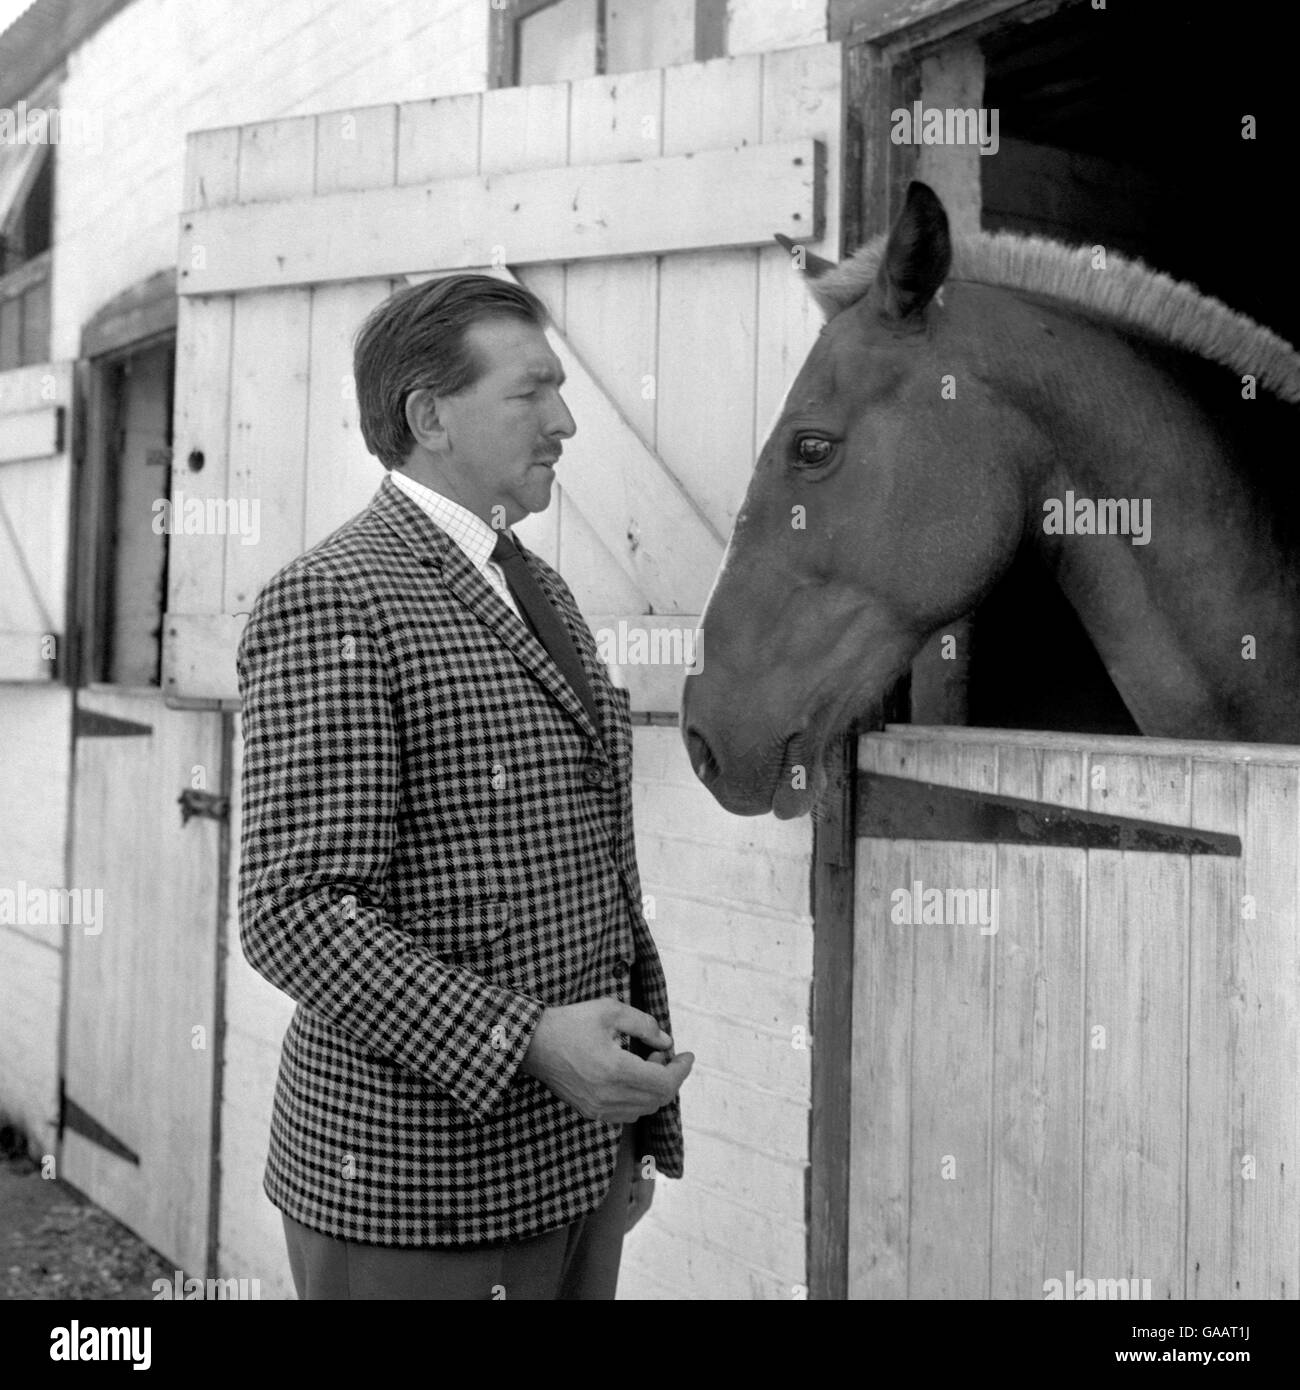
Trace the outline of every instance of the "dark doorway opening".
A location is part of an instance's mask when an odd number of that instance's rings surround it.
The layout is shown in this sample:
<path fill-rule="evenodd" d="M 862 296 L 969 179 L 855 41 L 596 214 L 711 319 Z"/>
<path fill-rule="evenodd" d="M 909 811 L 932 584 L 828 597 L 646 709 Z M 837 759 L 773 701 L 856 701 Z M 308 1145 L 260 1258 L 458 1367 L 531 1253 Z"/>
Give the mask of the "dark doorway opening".
<path fill-rule="evenodd" d="M 90 532 L 89 561 L 93 576 L 89 588 L 87 678 L 90 682 L 135 688 L 161 685 L 162 631 L 167 583 L 166 505 L 171 494 L 171 458 L 175 343 L 170 335 L 97 362 L 91 429 L 100 432 L 93 453 L 99 466 L 85 497 L 92 514 L 82 519 Z"/>
<path fill-rule="evenodd" d="M 980 159 L 983 228 L 1042 234 L 1071 244 L 1102 245 L 1197 286 L 1295 342 L 1300 331 L 1293 277 L 1286 272 L 1293 233 L 1278 163 L 1281 95 L 1288 90 L 1279 67 L 1286 43 L 1273 45 L 1253 24 L 1229 25 L 1213 10 L 1115 3 L 1100 11 L 1085 0 L 1039 22 L 1009 24 L 982 39 L 985 68 L 984 105 L 999 111 L 1000 147 L 996 156 Z M 1033 557 L 1025 554 L 975 613 L 966 720 L 976 726 L 1130 734 L 1139 733 L 1075 614 Z M 1256 139 L 1243 139 L 1243 120 L 1256 121 Z"/>

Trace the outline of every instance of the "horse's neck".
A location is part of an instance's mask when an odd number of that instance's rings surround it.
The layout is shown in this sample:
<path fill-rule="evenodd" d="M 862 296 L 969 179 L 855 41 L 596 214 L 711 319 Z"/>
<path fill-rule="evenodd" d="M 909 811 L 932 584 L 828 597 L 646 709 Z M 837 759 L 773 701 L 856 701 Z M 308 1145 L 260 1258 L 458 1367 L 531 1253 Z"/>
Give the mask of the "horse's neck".
<path fill-rule="evenodd" d="M 1054 388 L 1047 436 L 1053 440 L 1032 496 L 1028 523 L 1142 732 L 1153 735 L 1300 742 L 1300 584 L 1296 552 L 1284 548 L 1265 497 L 1248 483 L 1248 456 L 1265 432 L 1246 428 L 1219 429 L 1195 398 L 1200 390 L 1234 391 L 1232 377 L 1171 353 L 1139 351 L 1120 336 L 1083 322 L 1072 342 L 1067 334 Z M 1149 518 L 1150 535 L 1086 534 L 1091 501 L 1128 498 L 1131 521 Z M 1220 420 L 1251 409 L 1282 415 L 1273 402 L 1250 403 L 1237 399 L 1216 412 Z M 1057 517 L 1075 534 L 1047 534 L 1047 503 Z"/>

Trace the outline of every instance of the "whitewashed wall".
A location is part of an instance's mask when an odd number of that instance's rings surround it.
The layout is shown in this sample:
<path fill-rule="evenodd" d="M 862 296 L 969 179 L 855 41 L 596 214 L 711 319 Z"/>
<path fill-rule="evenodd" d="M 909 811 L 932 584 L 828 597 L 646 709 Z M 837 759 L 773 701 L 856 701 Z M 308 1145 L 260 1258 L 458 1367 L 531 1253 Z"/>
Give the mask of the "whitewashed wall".
<path fill-rule="evenodd" d="M 827 38 L 828 0 L 730 0 L 728 5 L 727 54 L 734 55 L 769 51 L 825 42 Z"/>
<path fill-rule="evenodd" d="M 485 87 L 488 56 L 487 0 L 191 0 L 136 0 L 71 55 L 59 102 L 103 121 L 103 149 L 70 145 L 59 150 L 52 305 L 53 355 L 76 357 L 82 325 L 99 307 L 129 285 L 175 263 L 187 132 L 381 101 L 402 101 Z"/>
<path fill-rule="evenodd" d="M 812 942 L 809 896 L 809 822 L 780 822 L 771 817 L 738 819 L 721 810 L 693 775 L 678 729 L 643 728 L 635 736 L 634 814 L 643 891 L 654 899 L 651 925 L 667 971 L 676 1049 L 696 1052 L 697 1063 L 681 1094 L 687 1151 L 684 1180 L 659 1182 L 652 1211 L 626 1242 L 620 1287 L 621 1298 L 717 1300 L 792 1299 L 806 1278 L 805 1174 L 807 1169 L 811 1058 L 797 1030 L 809 1028 Z"/>

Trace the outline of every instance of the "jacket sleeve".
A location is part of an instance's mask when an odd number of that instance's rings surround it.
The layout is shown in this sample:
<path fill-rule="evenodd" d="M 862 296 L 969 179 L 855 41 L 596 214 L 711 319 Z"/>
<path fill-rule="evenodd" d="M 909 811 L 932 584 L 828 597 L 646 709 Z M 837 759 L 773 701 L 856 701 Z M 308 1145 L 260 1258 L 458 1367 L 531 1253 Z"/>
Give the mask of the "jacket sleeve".
<path fill-rule="evenodd" d="M 385 905 L 400 797 L 400 747 L 386 668 L 367 620 L 334 579 L 304 566 L 292 566 L 277 575 L 258 598 L 237 651 L 243 734 L 239 908 L 241 946 L 251 966 L 304 1008 L 345 1033 L 360 1047 L 430 1080 L 477 1120 L 490 1115 L 503 1100 L 545 1008 L 541 1002 L 491 983 L 463 967 L 446 965 L 392 923 Z"/>

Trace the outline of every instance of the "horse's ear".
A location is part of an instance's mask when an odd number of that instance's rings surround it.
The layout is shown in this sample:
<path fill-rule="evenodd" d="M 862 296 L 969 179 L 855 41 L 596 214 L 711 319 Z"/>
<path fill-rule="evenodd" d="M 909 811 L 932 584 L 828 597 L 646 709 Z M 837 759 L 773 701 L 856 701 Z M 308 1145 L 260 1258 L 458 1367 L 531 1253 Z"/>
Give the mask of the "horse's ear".
<path fill-rule="evenodd" d="M 811 253 L 802 245 L 794 242 L 784 234 L 774 233 L 774 239 L 792 256 L 795 267 L 810 281 L 815 281 L 836 267 L 835 263 Z"/>
<path fill-rule="evenodd" d="M 882 292 L 887 316 L 904 321 L 920 314 L 942 285 L 951 267 L 952 250 L 948 219 L 941 201 L 929 186 L 913 180 L 909 185 L 904 208 L 890 233 L 876 281 Z"/>

